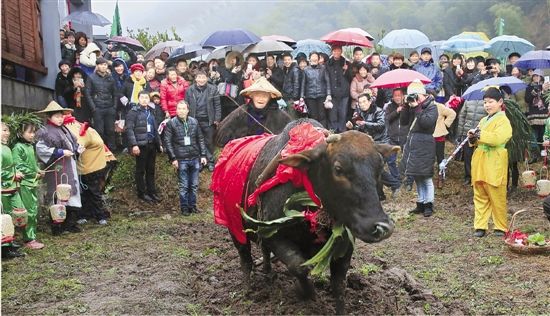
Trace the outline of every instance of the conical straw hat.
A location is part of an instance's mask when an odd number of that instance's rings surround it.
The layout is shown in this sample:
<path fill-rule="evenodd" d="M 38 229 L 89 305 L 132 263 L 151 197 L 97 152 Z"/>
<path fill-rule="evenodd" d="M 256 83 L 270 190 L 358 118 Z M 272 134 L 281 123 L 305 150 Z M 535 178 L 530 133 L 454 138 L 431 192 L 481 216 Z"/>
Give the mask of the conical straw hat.
<path fill-rule="evenodd" d="M 253 92 L 265 92 L 270 93 L 272 98 L 276 99 L 277 98 L 281 98 L 282 94 L 264 77 L 260 77 L 259 79 L 254 82 L 251 86 L 241 91 L 240 94 L 248 97 Z"/>
<path fill-rule="evenodd" d="M 44 110 L 39 111 L 36 113 L 43 113 L 62 112 L 73 112 L 73 110 L 69 108 L 64 108 L 54 101 L 51 101 Z"/>

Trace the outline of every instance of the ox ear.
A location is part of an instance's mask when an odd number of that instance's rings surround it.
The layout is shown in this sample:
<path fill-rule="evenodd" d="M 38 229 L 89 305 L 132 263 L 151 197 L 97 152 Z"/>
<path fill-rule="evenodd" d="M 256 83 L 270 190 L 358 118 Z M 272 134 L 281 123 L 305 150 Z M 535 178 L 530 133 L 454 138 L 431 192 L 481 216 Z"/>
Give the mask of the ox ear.
<path fill-rule="evenodd" d="M 279 160 L 279 163 L 292 167 L 299 168 L 308 166 L 308 164 L 314 161 L 319 159 L 322 155 L 326 153 L 327 144 L 321 144 L 311 149 L 300 152 L 289 156 L 283 159 Z"/>
<path fill-rule="evenodd" d="M 398 146 L 394 146 L 386 144 L 375 144 L 375 147 L 378 152 L 384 157 L 386 158 L 393 154 L 393 153 L 397 153 L 400 151 L 400 147 Z"/>

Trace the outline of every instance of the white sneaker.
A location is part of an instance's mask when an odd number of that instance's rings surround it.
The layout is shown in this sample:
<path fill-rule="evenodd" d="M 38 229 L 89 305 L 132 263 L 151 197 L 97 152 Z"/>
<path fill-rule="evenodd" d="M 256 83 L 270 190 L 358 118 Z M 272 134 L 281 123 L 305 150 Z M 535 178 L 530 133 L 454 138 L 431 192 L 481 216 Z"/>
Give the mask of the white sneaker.
<path fill-rule="evenodd" d="M 81 219 L 77 220 L 77 223 L 80 225 L 86 224 L 87 222 L 87 220 L 85 219 Z"/>
<path fill-rule="evenodd" d="M 107 225 L 107 221 L 104 219 L 103 219 L 99 221 L 99 225 Z"/>

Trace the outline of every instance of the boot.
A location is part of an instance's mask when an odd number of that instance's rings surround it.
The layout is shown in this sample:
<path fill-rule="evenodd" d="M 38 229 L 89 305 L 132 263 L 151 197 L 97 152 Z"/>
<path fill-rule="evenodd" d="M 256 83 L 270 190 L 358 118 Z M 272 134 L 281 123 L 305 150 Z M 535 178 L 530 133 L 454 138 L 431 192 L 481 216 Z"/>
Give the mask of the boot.
<path fill-rule="evenodd" d="M 424 208 L 423 215 L 424 217 L 428 217 L 432 216 L 433 212 L 433 203 L 429 202 L 430 203 L 424 203 Z"/>
<path fill-rule="evenodd" d="M 416 208 L 410 211 L 409 210 L 409 214 L 422 214 L 424 211 L 425 204 L 423 203 L 417 202 L 416 204 Z"/>

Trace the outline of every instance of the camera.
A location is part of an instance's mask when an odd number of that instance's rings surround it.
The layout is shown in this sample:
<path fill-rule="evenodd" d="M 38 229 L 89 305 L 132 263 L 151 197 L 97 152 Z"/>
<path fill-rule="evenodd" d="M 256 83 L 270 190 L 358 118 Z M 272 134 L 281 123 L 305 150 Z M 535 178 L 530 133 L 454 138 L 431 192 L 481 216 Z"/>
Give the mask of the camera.
<path fill-rule="evenodd" d="M 416 102 L 418 99 L 418 94 L 414 93 L 412 94 L 408 94 L 406 97 L 406 103 Z"/>
<path fill-rule="evenodd" d="M 493 69 L 493 66 L 491 65 L 488 65 L 484 68 L 488 71 Z"/>
<path fill-rule="evenodd" d="M 214 72 L 218 72 L 217 71 L 218 66 L 214 65 L 212 68 L 213 73 Z"/>
<path fill-rule="evenodd" d="M 536 84 L 538 85 L 533 85 L 533 87 L 532 94 L 536 96 L 540 94 L 542 90 L 542 85 L 540 84 Z"/>

